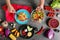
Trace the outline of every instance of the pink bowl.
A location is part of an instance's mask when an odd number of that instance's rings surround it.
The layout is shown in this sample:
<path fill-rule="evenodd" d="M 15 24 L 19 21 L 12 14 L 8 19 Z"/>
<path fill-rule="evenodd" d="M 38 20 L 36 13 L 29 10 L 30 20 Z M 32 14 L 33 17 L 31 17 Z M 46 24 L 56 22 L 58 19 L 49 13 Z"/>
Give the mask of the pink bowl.
<path fill-rule="evenodd" d="M 59 21 L 56 19 L 50 19 L 48 22 L 49 27 L 52 28 L 57 28 L 59 25 Z"/>

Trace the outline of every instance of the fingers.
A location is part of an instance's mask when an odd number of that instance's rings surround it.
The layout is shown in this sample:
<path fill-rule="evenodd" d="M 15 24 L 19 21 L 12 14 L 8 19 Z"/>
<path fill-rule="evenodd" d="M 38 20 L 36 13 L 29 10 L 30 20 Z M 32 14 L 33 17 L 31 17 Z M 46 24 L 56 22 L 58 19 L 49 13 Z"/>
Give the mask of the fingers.
<path fill-rule="evenodd" d="M 40 8 L 41 7 L 37 7 L 36 10 L 39 10 Z"/>
<path fill-rule="evenodd" d="M 11 10 L 10 13 L 16 13 L 16 11 L 15 10 Z"/>
<path fill-rule="evenodd" d="M 36 10 L 40 11 L 38 10 L 43 10 L 43 7 L 42 6 L 38 6 L 36 9 Z"/>
<path fill-rule="evenodd" d="M 42 8 L 38 7 L 37 6 L 36 11 L 40 11 L 41 9 Z"/>

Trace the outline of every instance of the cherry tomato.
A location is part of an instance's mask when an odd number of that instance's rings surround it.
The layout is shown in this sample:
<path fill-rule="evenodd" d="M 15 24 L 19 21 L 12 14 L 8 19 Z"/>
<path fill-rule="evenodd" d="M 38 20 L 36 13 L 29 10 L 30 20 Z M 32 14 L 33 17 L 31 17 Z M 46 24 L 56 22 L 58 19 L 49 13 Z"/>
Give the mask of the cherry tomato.
<path fill-rule="evenodd" d="M 55 14 L 53 12 L 49 12 L 48 15 L 48 17 L 54 17 Z"/>
<path fill-rule="evenodd" d="M 26 36 L 25 35 L 27 34 L 24 29 L 22 32 L 22 35 Z"/>

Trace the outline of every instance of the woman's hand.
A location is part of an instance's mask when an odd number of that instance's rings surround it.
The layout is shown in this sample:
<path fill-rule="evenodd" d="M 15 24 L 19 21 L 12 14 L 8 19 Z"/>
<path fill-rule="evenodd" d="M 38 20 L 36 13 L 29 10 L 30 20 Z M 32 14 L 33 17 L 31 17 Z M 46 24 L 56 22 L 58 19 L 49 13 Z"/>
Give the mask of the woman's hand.
<path fill-rule="evenodd" d="M 39 4 L 36 9 L 37 10 L 43 10 L 45 0 L 40 0 Z"/>
<path fill-rule="evenodd" d="M 16 11 L 11 4 L 9 7 L 8 5 L 8 11 L 11 13 L 16 13 Z"/>

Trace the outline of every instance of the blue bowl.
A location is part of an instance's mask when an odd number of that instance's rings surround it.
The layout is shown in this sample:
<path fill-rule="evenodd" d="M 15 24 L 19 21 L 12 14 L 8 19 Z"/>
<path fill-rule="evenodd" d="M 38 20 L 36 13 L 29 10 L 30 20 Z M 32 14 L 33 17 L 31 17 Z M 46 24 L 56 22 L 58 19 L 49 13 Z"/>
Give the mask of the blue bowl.
<path fill-rule="evenodd" d="M 18 24 L 27 24 L 29 21 L 30 17 L 30 13 L 26 10 L 25 9 L 21 9 L 17 11 L 15 15 L 15 19 Z M 17 16 L 21 11 L 22 13 L 23 11 L 24 15 L 25 13 L 28 19 L 24 21 L 20 21 Z"/>

